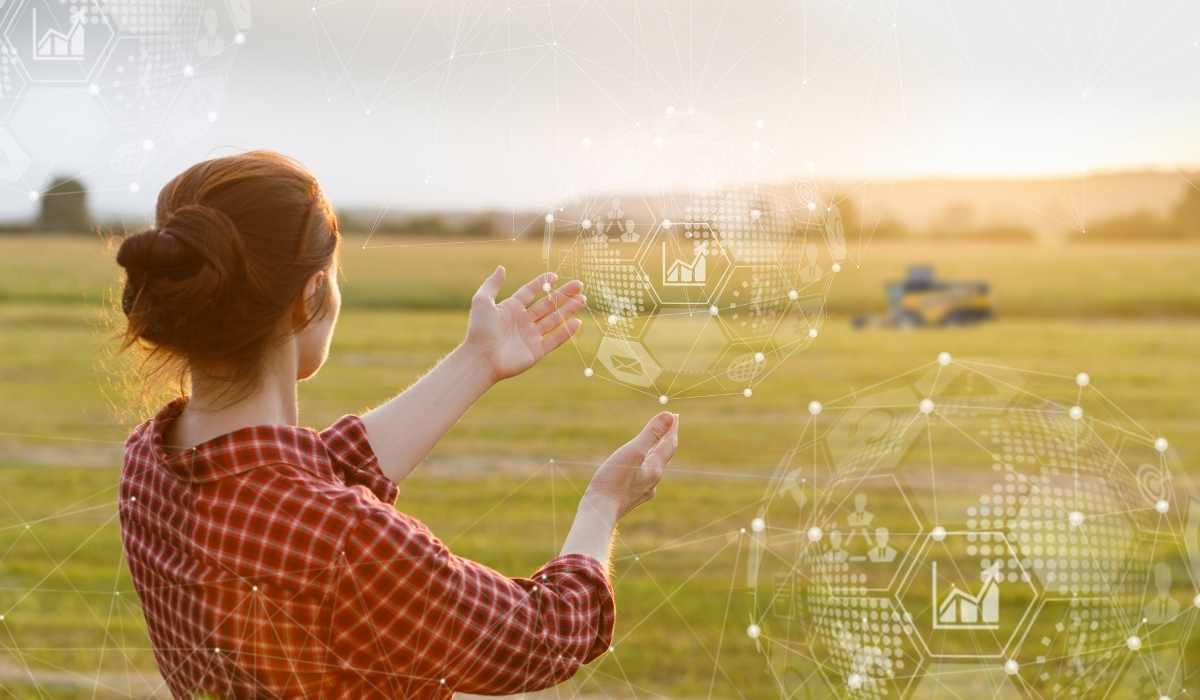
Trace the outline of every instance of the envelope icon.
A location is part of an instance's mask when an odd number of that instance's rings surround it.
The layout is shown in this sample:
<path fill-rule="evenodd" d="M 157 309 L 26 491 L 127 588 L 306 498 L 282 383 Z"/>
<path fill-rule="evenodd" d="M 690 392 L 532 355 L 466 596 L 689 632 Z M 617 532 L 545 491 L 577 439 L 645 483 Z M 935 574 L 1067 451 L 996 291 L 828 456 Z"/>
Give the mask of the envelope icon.
<path fill-rule="evenodd" d="M 611 356 L 612 370 L 614 374 L 621 373 L 626 373 L 640 376 L 644 374 L 644 369 L 642 364 L 637 358 L 633 357 L 617 355 Z"/>
<path fill-rule="evenodd" d="M 641 343 L 633 339 L 605 336 L 602 340 L 597 352 L 597 358 L 615 379 L 623 383 L 645 388 L 652 386 L 663 370 Z"/>

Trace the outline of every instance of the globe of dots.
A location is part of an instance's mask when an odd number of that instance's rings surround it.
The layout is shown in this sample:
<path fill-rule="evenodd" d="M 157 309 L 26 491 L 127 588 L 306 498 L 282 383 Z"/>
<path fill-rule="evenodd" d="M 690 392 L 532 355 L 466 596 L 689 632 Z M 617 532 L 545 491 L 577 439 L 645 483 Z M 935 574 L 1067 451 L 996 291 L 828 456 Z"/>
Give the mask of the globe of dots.
<path fill-rule="evenodd" d="M 579 335 L 580 351 L 597 378 L 616 382 L 655 397 L 734 396 L 751 397 L 755 386 L 769 377 L 785 360 L 813 344 L 824 318 L 826 296 L 847 253 L 845 234 L 835 201 L 815 208 L 784 191 L 750 187 L 725 189 L 679 197 L 600 196 L 576 201 L 545 216 L 546 249 L 560 276 L 578 277 L 585 285 L 589 320 L 596 328 Z"/>
<path fill-rule="evenodd" d="M 804 415 L 802 438 L 771 480 L 755 517 L 764 527 L 753 535 L 747 585 L 753 597 L 752 623 L 761 631 L 757 644 L 786 698 L 820 677 L 830 697 L 923 697 L 930 692 L 965 697 L 985 673 L 989 689 L 1034 697 L 1175 697 L 1200 681 L 1193 659 L 1200 658 L 1200 585 L 1200 496 L 1167 447 L 1092 384 L 1078 384 L 1074 373 L 1026 372 L 957 358 L 930 364 Z"/>

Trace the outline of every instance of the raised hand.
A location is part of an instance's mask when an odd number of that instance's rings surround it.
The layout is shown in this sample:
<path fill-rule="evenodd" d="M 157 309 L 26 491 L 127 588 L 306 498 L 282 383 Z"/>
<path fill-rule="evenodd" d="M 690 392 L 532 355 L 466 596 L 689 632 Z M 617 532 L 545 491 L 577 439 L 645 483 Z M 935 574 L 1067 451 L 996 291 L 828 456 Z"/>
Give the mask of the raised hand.
<path fill-rule="evenodd" d="M 562 345 L 578 331 L 583 323 L 575 316 L 586 303 L 581 281 L 572 280 L 542 297 L 544 287 L 557 281 L 555 273 L 545 273 L 526 283 L 511 296 L 498 303 L 496 299 L 505 278 L 505 270 L 501 265 L 486 279 L 473 297 L 465 345 L 470 347 L 483 359 L 495 380 L 511 377 L 526 370 L 547 354 Z"/>
<path fill-rule="evenodd" d="M 601 511 L 607 509 L 618 519 L 641 504 L 653 498 L 656 487 L 662 477 L 664 468 L 674 456 L 678 443 L 679 415 L 663 411 L 650 420 L 638 435 L 615 451 L 596 471 L 584 497 L 585 502 Z"/>

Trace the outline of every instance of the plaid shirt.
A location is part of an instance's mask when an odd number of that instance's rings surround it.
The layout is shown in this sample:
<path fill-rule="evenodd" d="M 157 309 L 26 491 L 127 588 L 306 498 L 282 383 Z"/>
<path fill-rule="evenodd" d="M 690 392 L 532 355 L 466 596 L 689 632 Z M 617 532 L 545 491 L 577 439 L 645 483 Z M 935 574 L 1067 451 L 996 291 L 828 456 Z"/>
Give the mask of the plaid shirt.
<path fill-rule="evenodd" d="M 487 567 L 452 554 L 422 523 L 393 509 L 397 487 L 382 474 L 359 418 L 347 415 L 322 432 L 286 426 L 247 427 L 180 452 L 168 452 L 163 435 L 186 403 L 181 398 L 138 427 L 127 441 L 120 488 L 120 514 L 125 554 L 140 598 L 159 669 L 176 697 L 447 698 L 455 691 L 498 695 L 542 688 L 564 681 L 609 648 L 615 616 L 612 588 L 599 562 L 583 555 L 557 556 L 529 578 L 508 578 Z"/>

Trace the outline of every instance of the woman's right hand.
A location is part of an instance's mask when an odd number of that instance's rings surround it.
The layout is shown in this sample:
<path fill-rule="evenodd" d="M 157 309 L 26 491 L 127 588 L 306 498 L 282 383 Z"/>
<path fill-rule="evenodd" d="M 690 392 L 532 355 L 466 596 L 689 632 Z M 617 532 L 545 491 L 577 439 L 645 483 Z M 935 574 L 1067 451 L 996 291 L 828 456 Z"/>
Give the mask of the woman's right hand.
<path fill-rule="evenodd" d="M 611 513 L 616 521 L 638 506 L 652 498 L 666 466 L 674 455 L 678 442 L 679 415 L 664 411 L 651 419 L 637 436 L 619 448 L 596 470 L 583 500 L 600 512 Z"/>

